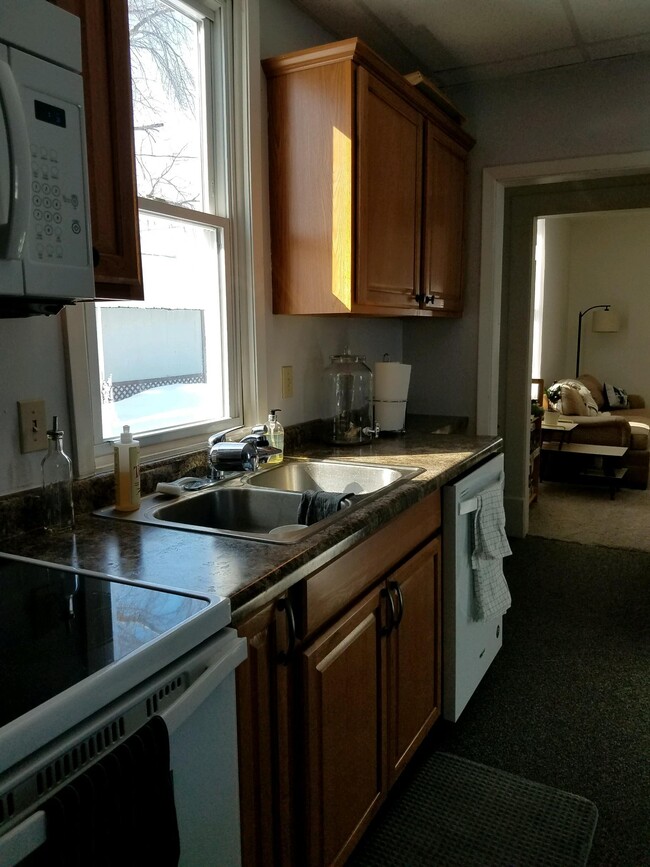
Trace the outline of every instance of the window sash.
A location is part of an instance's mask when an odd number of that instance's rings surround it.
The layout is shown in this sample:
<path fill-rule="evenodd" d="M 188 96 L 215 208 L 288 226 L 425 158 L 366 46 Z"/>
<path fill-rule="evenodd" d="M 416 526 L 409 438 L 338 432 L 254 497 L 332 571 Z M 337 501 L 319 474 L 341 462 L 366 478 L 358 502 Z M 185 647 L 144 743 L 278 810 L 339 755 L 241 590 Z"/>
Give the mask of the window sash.
<path fill-rule="evenodd" d="M 261 122 L 259 54 L 259 33 L 256 27 L 259 0 L 234 0 L 233 4 L 219 0 L 204 0 L 215 12 L 215 21 L 220 18 L 224 70 L 221 78 L 213 69 L 209 73 L 210 86 L 223 88 L 226 114 L 231 120 L 227 134 L 214 117 L 211 126 L 216 141 L 220 139 L 233 157 L 229 160 L 216 160 L 223 172 L 223 181 L 216 184 L 218 190 L 216 211 L 224 208 L 223 201 L 231 201 L 229 213 L 214 224 L 221 226 L 228 224 L 226 250 L 228 274 L 231 281 L 229 351 L 232 395 L 238 396 L 230 418 L 209 424 L 191 426 L 181 434 L 177 431 L 153 435 L 140 444 L 143 457 L 164 457 L 186 453 L 204 445 L 209 434 L 227 427 L 258 420 L 260 406 L 266 406 L 266 382 L 257 359 L 263 357 L 265 309 L 255 303 L 255 285 L 263 285 L 264 267 L 259 248 L 254 248 L 253 237 L 263 233 L 263 198 L 261 192 Z M 67 361 L 73 423 L 73 463 L 77 477 L 86 477 L 111 466 L 111 446 L 103 443 L 94 444 L 93 393 L 100 399 L 99 368 L 96 346 L 94 306 L 90 304 L 66 308 L 61 317 Z M 204 4 L 186 0 L 188 6 L 198 7 Z"/>

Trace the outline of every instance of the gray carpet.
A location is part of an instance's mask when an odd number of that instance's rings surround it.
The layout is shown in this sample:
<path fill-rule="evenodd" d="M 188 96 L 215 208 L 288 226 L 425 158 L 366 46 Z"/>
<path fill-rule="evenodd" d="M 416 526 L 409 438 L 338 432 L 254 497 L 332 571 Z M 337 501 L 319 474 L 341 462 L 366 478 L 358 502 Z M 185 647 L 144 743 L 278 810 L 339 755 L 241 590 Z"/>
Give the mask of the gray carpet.
<path fill-rule="evenodd" d="M 545 482 L 540 484 L 538 500 L 531 505 L 529 513 L 529 535 L 546 538 L 611 547 L 650 551 L 650 490 L 621 489 L 612 501 L 605 487 Z"/>
<path fill-rule="evenodd" d="M 411 784 L 421 766 L 434 751 L 447 752 L 587 799 L 597 805 L 599 816 L 587 867 L 650 867 L 650 557 L 649 553 L 528 537 L 524 540 L 510 539 L 514 554 L 503 562 L 513 599 L 512 607 L 504 618 L 504 646 L 456 724 L 439 722 L 397 784 L 368 834 L 384 823 L 393 803 Z M 401 859 L 381 862 L 387 867 L 411 867 L 407 851 Z M 429 867 L 448 867 L 432 860 Z M 415 834 L 419 830 L 413 822 L 409 826 Z"/>
<path fill-rule="evenodd" d="M 388 864 L 427 867 L 442 865 L 446 867 L 507 867 L 512 864 L 527 867 L 586 867 L 597 819 L 597 808 L 590 801 L 448 753 L 434 751 L 422 764 L 408 786 L 396 798 L 384 820 L 363 842 L 349 862 L 350 867 L 377 867 Z"/>

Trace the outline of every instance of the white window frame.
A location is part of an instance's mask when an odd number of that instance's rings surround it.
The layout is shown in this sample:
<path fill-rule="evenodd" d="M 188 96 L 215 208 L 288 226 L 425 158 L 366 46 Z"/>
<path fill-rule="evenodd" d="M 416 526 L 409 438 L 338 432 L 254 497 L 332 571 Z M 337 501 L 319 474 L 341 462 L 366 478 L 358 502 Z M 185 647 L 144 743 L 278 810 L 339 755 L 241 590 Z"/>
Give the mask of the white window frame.
<path fill-rule="evenodd" d="M 224 87 L 230 130 L 219 130 L 220 118 L 213 118 L 213 134 L 227 140 L 230 170 L 225 182 L 230 185 L 230 218 L 214 217 L 215 223 L 225 228 L 226 267 L 231 281 L 232 302 L 229 306 L 228 354 L 237 363 L 229 365 L 233 415 L 219 421 L 188 426 L 181 431 L 167 431 L 140 437 L 142 458 L 158 459 L 195 451 L 205 445 L 210 433 L 240 424 L 253 424 L 259 420 L 259 406 L 266 406 L 266 380 L 259 376 L 259 358 L 264 358 L 265 305 L 256 303 L 256 294 L 263 297 L 264 275 L 263 245 L 255 240 L 263 235 L 261 95 L 258 0 L 203 0 L 204 5 L 221 12 L 223 27 L 232 31 L 232 39 L 223 38 L 226 76 L 233 79 L 220 82 L 212 70 L 211 87 Z M 109 442 L 95 445 L 94 393 L 98 398 L 99 372 L 96 339 L 94 304 L 66 308 L 62 316 L 73 424 L 73 461 L 76 477 L 88 477 L 112 465 L 112 446 Z M 172 206 L 156 203 L 156 209 L 165 214 Z M 192 219 L 191 211 L 183 209 L 183 219 Z M 199 8 L 203 4 L 185 0 L 185 4 Z M 147 200 L 147 210 L 152 210 L 152 203 Z"/>

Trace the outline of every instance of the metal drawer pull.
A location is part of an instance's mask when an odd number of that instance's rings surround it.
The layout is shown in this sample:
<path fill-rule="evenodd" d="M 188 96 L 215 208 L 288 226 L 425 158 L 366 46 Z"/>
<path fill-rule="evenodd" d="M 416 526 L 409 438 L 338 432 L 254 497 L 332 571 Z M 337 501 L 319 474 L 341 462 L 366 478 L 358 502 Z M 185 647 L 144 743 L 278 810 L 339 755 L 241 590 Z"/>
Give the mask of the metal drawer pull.
<path fill-rule="evenodd" d="M 394 623 L 395 629 L 399 626 L 402 620 L 404 612 L 404 599 L 401 587 L 398 581 L 391 581 L 389 584 L 389 589 L 395 590 L 398 602 L 398 606 L 397 617 Z"/>
<path fill-rule="evenodd" d="M 296 630 L 295 617 L 291 603 L 288 598 L 282 598 L 277 602 L 278 610 L 286 612 L 288 633 L 288 644 L 286 652 L 281 650 L 278 654 L 278 661 L 284 665 L 288 664 L 295 648 L 296 640 Z"/>

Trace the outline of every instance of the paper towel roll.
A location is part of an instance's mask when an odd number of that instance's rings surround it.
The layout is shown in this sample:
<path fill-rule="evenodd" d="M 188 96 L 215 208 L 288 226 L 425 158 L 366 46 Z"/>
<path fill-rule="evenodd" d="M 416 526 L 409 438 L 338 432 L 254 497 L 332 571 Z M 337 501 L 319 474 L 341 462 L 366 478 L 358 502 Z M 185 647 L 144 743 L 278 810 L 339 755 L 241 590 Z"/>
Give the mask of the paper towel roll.
<path fill-rule="evenodd" d="M 386 401 L 403 401 L 407 400 L 410 378 L 411 366 L 395 362 L 377 362 L 374 366 L 374 374 L 373 391 L 375 399 Z"/>
<path fill-rule="evenodd" d="M 374 400 L 374 417 L 375 423 L 379 425 L 380 431 L 400 431 L 404 430 L 405 424 L 406 401 L 380 401 Z"/>

